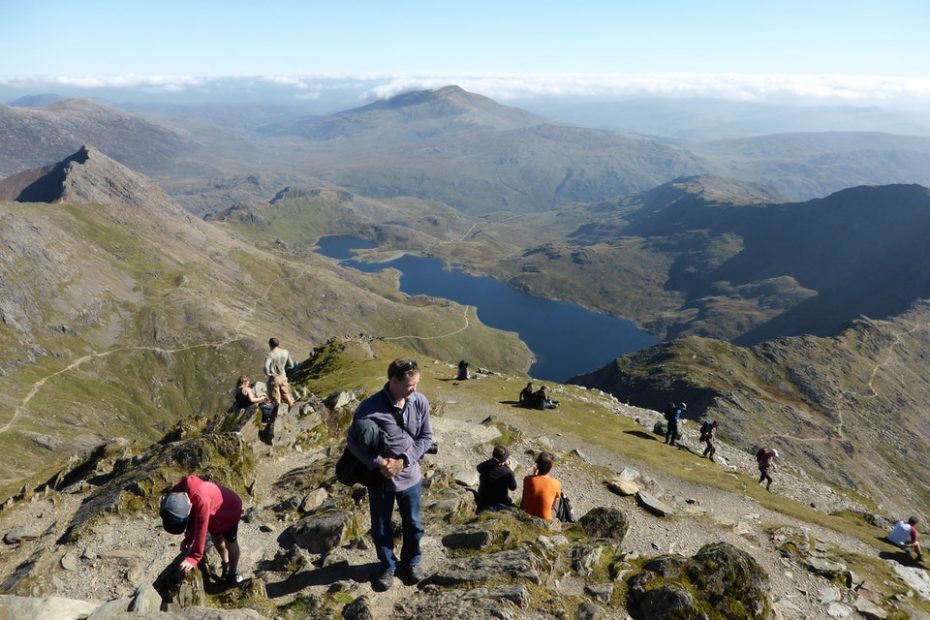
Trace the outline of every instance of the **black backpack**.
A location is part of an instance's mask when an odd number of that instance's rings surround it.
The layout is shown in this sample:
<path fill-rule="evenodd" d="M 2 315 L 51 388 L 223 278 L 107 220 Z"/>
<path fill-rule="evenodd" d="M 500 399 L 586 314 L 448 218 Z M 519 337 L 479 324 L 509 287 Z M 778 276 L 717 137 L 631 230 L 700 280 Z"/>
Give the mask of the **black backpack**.
<path fill-rule="evenodd" d="M 561 493 L 553 509 L 553 517 L 561 522 L 574 523 L 575 521 L 574 509 L 570 500 L 564 493 Z"/>

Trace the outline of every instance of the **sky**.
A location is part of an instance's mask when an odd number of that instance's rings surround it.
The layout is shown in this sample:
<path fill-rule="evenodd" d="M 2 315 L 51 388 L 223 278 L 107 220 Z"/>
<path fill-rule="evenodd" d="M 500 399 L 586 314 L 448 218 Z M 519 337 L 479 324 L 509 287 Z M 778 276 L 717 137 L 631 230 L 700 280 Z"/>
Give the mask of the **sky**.
<path fill-rule="evenodd" d="M 61 84 L 85 88 L 147 84 L 169 92 L 193 88 L 223 76 L 248 76 L 308 90 L 314 79 L 371 79 L 379 83 L 378 97 L 415 85 L 468 80 L 495 88 L 504 97 L 536 92 L 576 95 L 639 92 L 690 96 L 696 93 L 743 98 L 778 93 L 811 97 L 930 98 L 930 36 L 930 3 L 923 0 L 847 1 L 665 0 L 488 1 L 452 2 L 354 0 L 350 2 L 201 0 L 143 2 L 128 0 L 0 0 L 0 85 Z"/>

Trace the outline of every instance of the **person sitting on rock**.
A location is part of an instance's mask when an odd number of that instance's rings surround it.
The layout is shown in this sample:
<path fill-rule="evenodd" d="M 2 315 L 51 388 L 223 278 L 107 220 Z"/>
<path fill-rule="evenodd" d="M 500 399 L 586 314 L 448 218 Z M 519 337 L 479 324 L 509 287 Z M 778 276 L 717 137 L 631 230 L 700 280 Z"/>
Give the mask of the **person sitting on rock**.
<path fill-rule="evenodd" d="M 496 445 L 493 450 L 491 458 L 479 464 L 476 469 L 479 474 L 479 485 L 476 497 L 476 512 L 487 510 L 495 512 L 509 508 L 513 505 L 509 493 L 517 488 L 516 480 L 511 465 L 509 450 L 504 445 Z"/>
<path fill-rule="evenodd" d="M 916 527 L 917 517 L 910 517 L 907 522 L 900 520 L 895 523 L 892 529 L 887 536 L 887 540 L 894 545 L 907 551 L 909 555 L 913 552 L 914 556 L 917 561 L 922 561 L 922 556 L 921 547 L 918 541 L 918 537 Z"/>
<path fill-rule="evenodd" d="M 467 361 L 461 360 L 458 365 L 456 380 L 468 380 L 472 378 L 469 369 L 469 365 Z"/>
<path fill-rule="evenodd" d="M 553 466 L 555 457 L 552 453 L 543 451 L 539 454 L 535 462 L 535 466 L 532 474 L 523 479 L 523 492 L 521 506 L 526 513 L 547 520 L 551 520 L 553 516 L 553 508 L 561 493 L 561 483 L 549 475 Z"/>
<path fill-rule="evenodd" d="M 524 406 L 531 407 L 533 402 L 534 388 L 532 382 L 528 382 L 525 388 L 520 392 L 519 397 L 519 403 Z"/>
<path fill-rule="evenodd" d="M 769 490 L 773 480 L 771 477 L 770 472 L 775 470 L 777 467 L 773 459 L 779 458 L 778 449 L 763 447 L 756 453 L 756 457 L 760 474 L 759 483 L 761 484 L 765 481 L 767 490 Z"/>
<path fill-rule="evenodd" d="M 240 551 L 237 539 L 238 527 L 242 512 L 241 498 L 233 491 L 221 485 L 192 476 L 186 476 L 161 501 L 160 512 L 164 529 L 174 535 L 185 534 L 180 549 L 187 556 L 180 562 L 179 569 L 186 573 L 194 569 L 203 559 L 205 551 L 206 535 L 208 530 L 222 561 L 221 579 L 232 586 L 244 581 L 238 571 Z"/>
<path fill-rule="evenodd" d="M 236 403 L 240 409 L 247 409 L 253 405 L 259 405 L 267 401 L 267 397 L 260 397 L 256 396 L 249 377 L 245 375 L 241 375 L 237 381 L 235 392 L 235 397 Z"/>

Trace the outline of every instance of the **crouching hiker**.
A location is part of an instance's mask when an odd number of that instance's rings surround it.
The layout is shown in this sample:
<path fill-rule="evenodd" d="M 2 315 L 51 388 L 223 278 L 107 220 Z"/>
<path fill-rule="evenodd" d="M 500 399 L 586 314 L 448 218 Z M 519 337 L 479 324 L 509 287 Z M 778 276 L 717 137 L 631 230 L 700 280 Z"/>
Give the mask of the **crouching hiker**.
<path fill-rule="evenodd" d="M 191 475 L 181 480 L 161 502 L 160 513 L 164 529 L 173 535 L 185 534 L 180 550 L 188 555 L 180 562 L 179 569 L 186 573 L 194 569 L 204 558 L 207 531 L 211 534 L 212 540 L 221 557 L 222 567 L 221 579 L 232 586 L 244 581 L 238 571 L 240 550 L 237 539 L 238 526 L 242 511 L 242 501 L 235 492 L 221 485 Z"/>
<path fill-rule="evenodd" d="M 706 444 L 705 450 L 703 452 L 702 456 L 714 461 L 714 455 L 716 451 L 716 437 L 718 426 L 718 421 L 714 420 L 706 420 L 702 425 L 700 431 L 700 441 Z"/>
<path fill-rule="evenodd" d="M 779 458 L 778 449 L 763 447 L 756 453 L 756 457 L 760 473 L 759 484 L 766 483 L 766 489 L 769 490 L 773 480 L 769 473 L 777 468 L 774 459 Z"/>
<path fill-rule="evenodd" d="M 916 517 L 910 517 L 907 522 L 900 520 L 895 523 L 892 529 L 887 536 L 888 541 L 898 547 L 906 551 L 910 555 L 913 551 L 914 557 L 917 561 L 922 561 L 922 554 L 917 534 L 916 525 L 918 521 Z"/>

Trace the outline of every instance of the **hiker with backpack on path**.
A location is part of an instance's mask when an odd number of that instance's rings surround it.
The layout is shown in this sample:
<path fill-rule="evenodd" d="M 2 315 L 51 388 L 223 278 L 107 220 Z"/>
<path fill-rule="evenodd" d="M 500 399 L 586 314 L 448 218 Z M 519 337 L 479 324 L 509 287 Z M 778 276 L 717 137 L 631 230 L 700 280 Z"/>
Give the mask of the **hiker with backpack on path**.
<path fill-rule="evenodd" d="M 700 431 L 700 441 L 705 442 L 706 446 L 702 456 L 705 457 L 714 462 L 714 455 L 716 451 L 716 439 L 717 429 L 719 425 L 716 420 L 706 420 L 702 425 Z"/>
<path fill-rule="evenodd" d="M 765 447 L 761 447 L 756 454 L 756 457 L 760 474 L 759 483 L 762 484 L 765 480 L 766 490 L 770 490 L 770 487 L 773 481 L 769 472 L 776 470 L 777 466 L 773 460 L 779 457 L 777 449 Z"/>
<path fill-rule="evenodd" d="M 677 446 L 677 441 L 680 437 L 678 427 L 679 419 L 687 409 L 687 405 L 683 402 L 678 405 L 671 401 L 666 407 L 665 412 L 665 418 L 667 422 L 667 426 L 665 438 L 665 443 L 673 446 Z"/>

